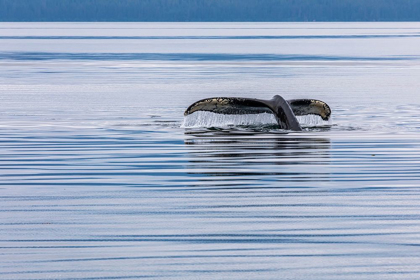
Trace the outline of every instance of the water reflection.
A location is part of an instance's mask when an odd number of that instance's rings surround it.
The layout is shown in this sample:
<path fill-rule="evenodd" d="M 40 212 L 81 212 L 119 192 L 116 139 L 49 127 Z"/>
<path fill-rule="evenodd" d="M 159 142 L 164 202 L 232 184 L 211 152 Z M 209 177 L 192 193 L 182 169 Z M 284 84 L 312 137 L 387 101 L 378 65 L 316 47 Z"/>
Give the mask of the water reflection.
<path fill-rule="evenodd" d="M 210 176 L 211 178 L 199 176 L 203 180 L 211 183 L 228 184 L 229 180 L 235 181 L 236 185 L 244 185 L 259 184 L 254 187 L 261 187 L 261 184 L 266 185 L 278 186 L 277 181 L 300 182 L 318 180 L 328 180 L 330 159 L 331 143 L 330 139 L 314 133 L 301 134 L 269 133 L 222 130 L 208 133 L 187 131 L 185 142 L 189 156 L 188 172 L 192 175 L 201 175 Z M 295 187 L 289 183 L 288 187 Z"/>

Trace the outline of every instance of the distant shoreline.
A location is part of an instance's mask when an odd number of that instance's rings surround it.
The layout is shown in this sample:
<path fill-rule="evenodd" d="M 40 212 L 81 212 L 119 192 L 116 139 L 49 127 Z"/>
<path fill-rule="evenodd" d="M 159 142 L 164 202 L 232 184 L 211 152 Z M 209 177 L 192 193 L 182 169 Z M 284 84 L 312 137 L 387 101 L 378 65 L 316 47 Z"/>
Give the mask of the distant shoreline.
<path fill-rule="evenodd" d="M 114 1 L 92 0 L 0 0 L 0 22 L 315 22 L 407 22 L 420 21 L 420 0 L 284 0 L 136 0 Z"/>
<path fill-rule="evenodd" d="M 44 20 L 46 21 L 39 20 L 35 20 L 31 21 L 27 20 L 17 21 L 4 21 L 0 20 L 1 23 L 365 23 L 363 22 L 370 23 L 403 23 L 420 23 L 420 20 L 397 20 L 393 21 L 389 20 L 379 21 L 346 21 L 56 21 Z"/>

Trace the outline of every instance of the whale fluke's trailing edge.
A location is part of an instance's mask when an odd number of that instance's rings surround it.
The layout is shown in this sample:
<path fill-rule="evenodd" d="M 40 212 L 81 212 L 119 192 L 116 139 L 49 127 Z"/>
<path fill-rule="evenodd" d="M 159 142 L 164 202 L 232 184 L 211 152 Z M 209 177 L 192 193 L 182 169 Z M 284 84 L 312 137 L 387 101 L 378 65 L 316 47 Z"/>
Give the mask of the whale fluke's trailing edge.
<path fill-rule="evenodd" d="M 197 101 L 188 107 L 184 114 L 185 116 L 193 113 L 197 111 L 207 111 L 220 114 L 251 114 L 270 113 L 274 114 L 279 125 L 283 129 L 298 131 L 302 130 L 296 116 L 313 115 L 318 115 L 324 120 L 329 120 L 331 113 L 331 109 L 325 102 L 312 99 L 303 99 L 287 100 L 287 101 L 277 94 L 270 100 L 264 100 L 247 98 L 225 97 L 221 97 L 209 98 Z"/>

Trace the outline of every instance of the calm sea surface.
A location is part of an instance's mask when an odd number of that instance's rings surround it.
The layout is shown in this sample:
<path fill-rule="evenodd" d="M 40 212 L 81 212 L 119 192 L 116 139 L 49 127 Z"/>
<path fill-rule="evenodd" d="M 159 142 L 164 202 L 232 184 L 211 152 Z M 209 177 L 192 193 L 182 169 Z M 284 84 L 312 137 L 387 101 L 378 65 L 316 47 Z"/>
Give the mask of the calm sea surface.
<path fill-rule="evenodd" d="M 0 279 L 135 279 L 142 278 L 173 279 L 420 279 L 420 23 L 0 23 Z M 332 123 L 325 125 L 309 120 L 303 132 L 286 132 L 264 123 L 242 125 L 241 119 L 223 120 L 206 116 L 206 129 L 201 122 L 185 127 L 183 112 L 193 102 L 206 97 L 229 96 L 269 99 L 277 93 L 288 99 L 315 98 L 327 102 L 333 110 Z"/>

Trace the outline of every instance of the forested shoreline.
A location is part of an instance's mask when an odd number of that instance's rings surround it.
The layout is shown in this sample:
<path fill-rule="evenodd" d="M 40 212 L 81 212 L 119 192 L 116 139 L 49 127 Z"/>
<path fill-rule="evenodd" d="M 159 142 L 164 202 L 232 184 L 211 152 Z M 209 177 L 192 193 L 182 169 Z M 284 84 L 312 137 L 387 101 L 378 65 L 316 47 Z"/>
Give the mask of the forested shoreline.
<path fill-rule="evenodd" d="M 179 21 L 183 22 L 200 21 L 282 21 L 420 21 L 420 0 L 122 0 L 118 1 L 110 0 L 0 0 L 0 21 L 134 21 Z"/>

